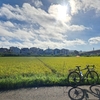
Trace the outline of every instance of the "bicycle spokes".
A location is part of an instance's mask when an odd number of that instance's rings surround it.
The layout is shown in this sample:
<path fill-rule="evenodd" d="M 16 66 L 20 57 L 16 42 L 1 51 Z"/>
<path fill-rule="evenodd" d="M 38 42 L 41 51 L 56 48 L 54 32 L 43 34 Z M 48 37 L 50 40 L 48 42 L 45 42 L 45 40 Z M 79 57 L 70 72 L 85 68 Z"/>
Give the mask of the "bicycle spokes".
<path fill-rule="evenodd" d="M 80 81 L 81 80 L 80 77 L 79 73 L 75 72 L 71 72 L 68 77 L 68 81 L 70 85 L 74 85 L 72 86 L 78 85 L 78 84 Z"/>
<path fill-rule="evenodd" d="M 87 74 L 88 79 L 88 83 L 91 84 L 96 84 L 98 81 L 99 76 L 98 75 L 95 71 L 92 71 Z"/>

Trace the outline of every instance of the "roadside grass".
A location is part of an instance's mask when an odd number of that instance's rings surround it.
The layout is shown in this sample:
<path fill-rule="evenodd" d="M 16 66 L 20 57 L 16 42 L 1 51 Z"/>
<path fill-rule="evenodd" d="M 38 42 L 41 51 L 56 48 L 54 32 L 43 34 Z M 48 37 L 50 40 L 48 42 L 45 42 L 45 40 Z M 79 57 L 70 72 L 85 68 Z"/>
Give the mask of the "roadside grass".
<path fill-rule="evenodd" d="M 39 58 L 33 57 L 0 57 L 0 90 L 5 90 L 12 89 L 32 87 L 49 86 L 65 86 L 69 85 L 67 79 L 68 74 L 69 74 L 68 70 L 71 69 L 75 69 L 75 66 L 78 65 L 82 66 L 83 69 L 87 64 L 92 64 L 96 65 L 96 70 L 100 76 L 99 72 L 100 72 L 100 67 L 99 60 L 100 62 L 100 57 L 82 57 L 78 58 L 74 57 L 37 57 Z M 82 83 L 80 84 L 89 84 L 86 82 Z M 99 85 L 100 83 L 100 78 L 98 83 Z M 84 71 L 83 74 L 85 73 Z"/>
<path fill-rule="evenodd" d="M 23 76 L 21 75 L 8 77 L 2 78 L 0 80 L 0 90 L 2 90 L 15 89 L 19 88 L 34 87 L 49 86 L 63 86 L 67 85 L 67 78 L 63 76 L 59 76 L 59 77 L 56 75 L 51 74 L 53 75 L 47 75 L 39 74 L 41 75 L 37 74 L 39 75 L 30 75 L 32 76 L 28 75 L 30 76 L 25 75 Z"/>
<path fill-rule="evenodd" d="M 69 86 L 67 79 L 67 76 L 63 76 L 51 75 L 37 75 L 29 76 L 23 75 L 25 76 L 19 75 L 17 76 L 8 77 L 2 78 L 0 80 L 0 90 L 4 90 L 15 89 L 23 88 L 36 87 L 51 86 Z M 80 85 L 89 85 L 85 80 L 84 84 L 82 81 Z M 100 84 L 100 80 L 99 79 L 98 84 Z"/>

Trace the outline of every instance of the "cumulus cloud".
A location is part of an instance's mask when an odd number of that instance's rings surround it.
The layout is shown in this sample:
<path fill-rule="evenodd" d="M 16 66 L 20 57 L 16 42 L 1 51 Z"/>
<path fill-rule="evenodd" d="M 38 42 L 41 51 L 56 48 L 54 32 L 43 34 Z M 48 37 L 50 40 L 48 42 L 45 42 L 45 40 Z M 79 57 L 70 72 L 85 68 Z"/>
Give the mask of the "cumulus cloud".
<path fill-rule="evenodd" d="M 3 4 L 3 5 L 0 9 L 0 17 L 4 17 L 4 16 L 10 21 L 4 21 L 6 22 L 1 21 L 0 24 L 0 39 L 1 37 L 0 45 L 3 46 L 5 46 L 4 45 L 8 47 L 12 46 L 25 47 L 30 47 L 34 46 L 43 48 L 47 48 L 48 46 L 52 48 L 58 47 L 59 48 L 60 48 L 77 45 L 85 45 L 85 43 L 83 40 L 77 39 L 76 38 L 72 40 L 68 40 L 67 37 L 67 32 L 81 31 L 89 29 L 91 29 L 82 25 L 71 25 L 70 22 L 72 17 L 71 15 L 67 15 L 65 16 L 65 20 L 59 20 L 55 17 L 57 17 L 57 7 L 63 7 L 60 5 L 51 5 L 48 10 L 48 12 L 47 12 L 40 8 L 36 8 L 27 3 L 25 3 L 21 6 L 23 7 L 20 7 L 17 5 L 14 7 L 8 4 Z M 26 23 L 27 24 L 18 23 L 17 21 Z M 38 4 L 37 7 L 38 7 L 43 4 L 36 3 Z M 12 21 L 11 23 L 11 20 L 15 20 L 14 22 Z M 73 13 L 75 13 L 74 10 Z M 39 2 L 38 0 L 36 1 Z M 5 41 L 6 40 L 8 41 Z"/>
<path fill-rule="evenodd" d="M 100 37 L 93 37 L 94 38 L 91 38 L 87 41 L 91 44 L 96 44 L 100 43 Z"/>
<path fill-rule="evenodd" d="M 39 7 L 43 6 L 42 2 L 39 0 L 32 0 L 32 3 L 34 3 L 36 7 Z"/>
<path fill-rule="evenodd" d="M 5 27 L 13 27 L 11 28 L 15 27 L 13 23 L 9 21 L 5 21 L 7 22 L 0 22 L 0 25 L 3 25 Z"/>
<path fill-rule="evenodd" d="M 7 6 L 7 4 L 3 4 L 3 5 L 0 9 L 0 16 L 3 16 L 7 18 L 8 19 L 13 19 L 22 20 L 20 21 L 26 20 L 24 16 L 23 17 L 23 12 L 22 11 L 17 4 L 15 8 L 8 4 Z"/>
<path fill-rule="evenodd" d="M 80 11 L 82 11 L 86 12 L 90 10 L 93 10 L 94 9 L 97 14 L 99 12 L 100 14 L 100 5 L 99 7 L 100 3 L 100 0 L 95 0 L 95 2 L 92 0 L 69 0 L 69 2 L 71 9 L 71 13 L 72 15 L 76 14 Z"/>
<path fill-rule="evenodd" d="M 71 0 L 69 1 L 71 9 L 71 13 L 72 15 L 78 13 L 78 9 L 76 8 L 79 7 L 75 5 L 78 3 L 74 1 L 76 0 Z"/>
<path fill-rule="evenodd" d="M 23 43 L 17 42 L 11 42 L 7 40 L 5 41 L 0 41 L 0 47 L 8 48 L 12 46 L 18 47 L 21 48 L 26 46 L 27 48 L 28 46 L 21 44 Z"/>

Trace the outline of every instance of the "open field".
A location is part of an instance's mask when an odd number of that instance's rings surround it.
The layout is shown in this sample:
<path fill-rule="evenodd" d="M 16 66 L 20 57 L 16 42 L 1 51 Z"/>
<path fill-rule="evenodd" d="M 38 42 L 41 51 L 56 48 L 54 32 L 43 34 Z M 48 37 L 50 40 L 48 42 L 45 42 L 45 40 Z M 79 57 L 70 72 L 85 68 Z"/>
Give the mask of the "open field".
<path fill-rule="evenodd" d="M 21 88 L 20 87 L 42 86 L 47 85 L 45 86 L 52 85 L 66 85 L 67 83 L 67 79 L 68 71 L 69 69 L 73 69 L 76 67 L 74 66 L 80 65 L 82 69 L 83 68 L 85 68 L 85 66 L 89 64 L 94 64 L 96 66 L 96 70 L 99 74 L 100 72 L 100 57 L 0 57 L 0 89 Z"/>

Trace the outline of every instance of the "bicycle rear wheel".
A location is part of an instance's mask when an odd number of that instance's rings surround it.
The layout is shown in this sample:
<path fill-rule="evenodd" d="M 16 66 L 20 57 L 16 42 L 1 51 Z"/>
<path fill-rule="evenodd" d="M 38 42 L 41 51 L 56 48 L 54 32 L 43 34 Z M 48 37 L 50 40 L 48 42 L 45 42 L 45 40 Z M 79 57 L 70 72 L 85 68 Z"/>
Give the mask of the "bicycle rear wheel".
<path fill-rule="evenodd" d="M 88 83 L 93 85 L 98 83 L 99 77 L 96 71 L 90 71 L 87 75 L 87 79 Z"/>
<path fill-rule="evenodd" d="M 77 87 L 75 86 L 79 85 L 80 81 L 81 81 L 81 77 L 79 73 L 77 72 L 71 72 L 68 76 L 68 81 L 69 85 L 74 86 L 72 87 Z"/>

